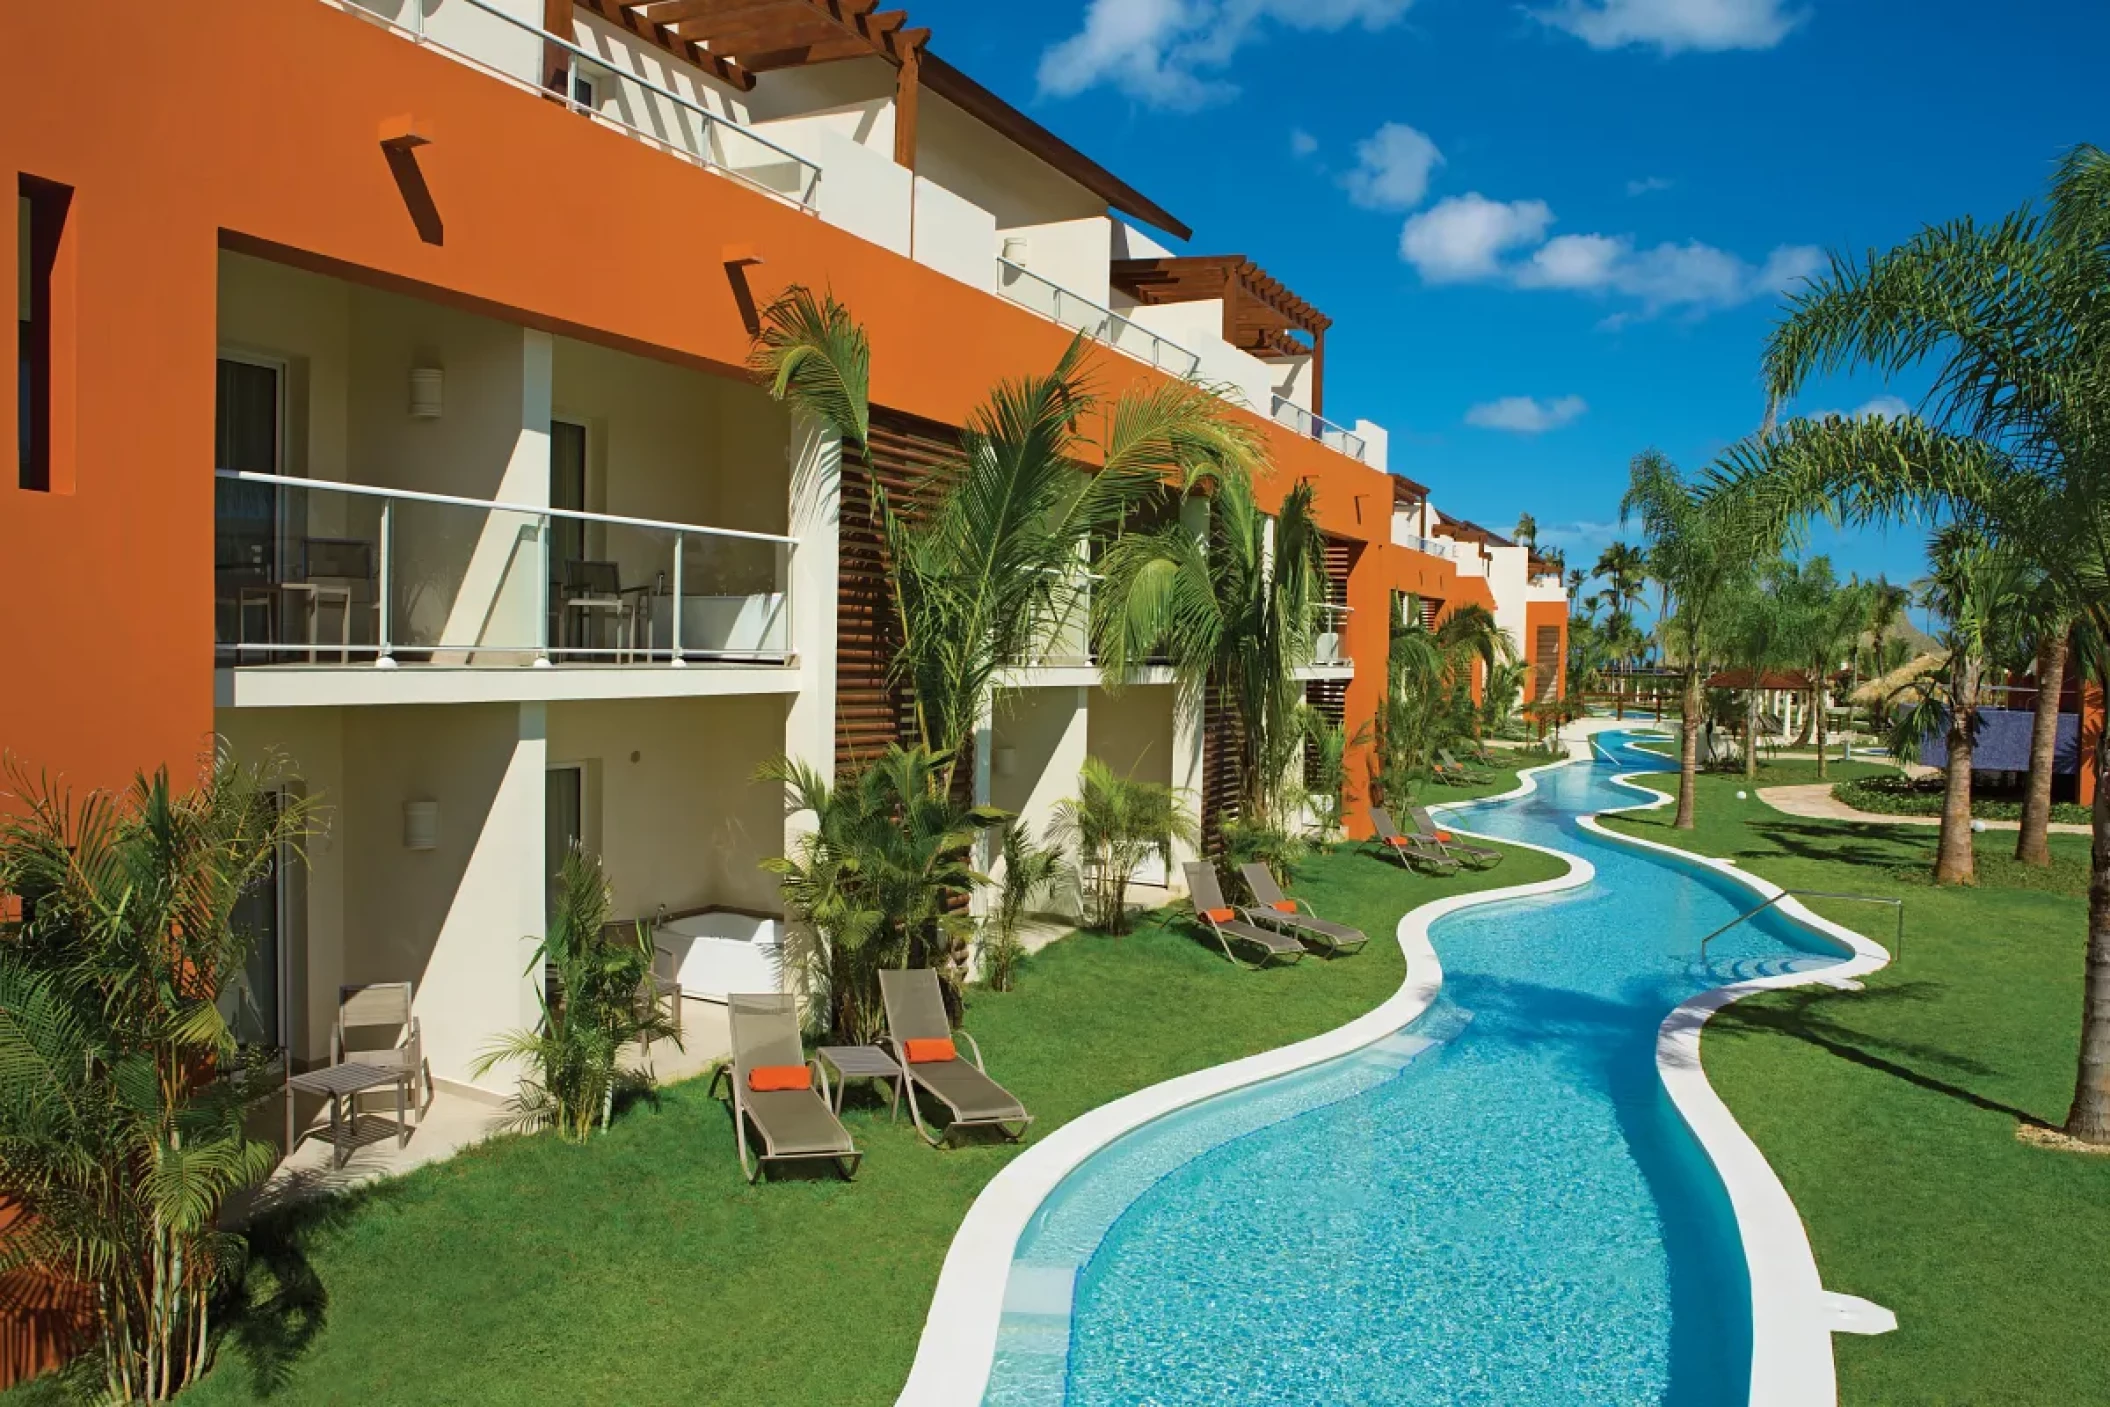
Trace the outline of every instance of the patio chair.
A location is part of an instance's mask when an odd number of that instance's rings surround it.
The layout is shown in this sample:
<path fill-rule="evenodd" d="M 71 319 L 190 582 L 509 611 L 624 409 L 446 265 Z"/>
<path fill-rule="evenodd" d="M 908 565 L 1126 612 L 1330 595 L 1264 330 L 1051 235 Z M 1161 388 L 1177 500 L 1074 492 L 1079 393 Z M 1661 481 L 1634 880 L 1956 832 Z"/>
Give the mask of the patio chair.
<path fill-rule="evenodd" d="M 338 1012 L 331 1036 L 331 1066 L 354 1064 L 393 1075 L 393 1081 L 377 1088 L 401 1087 L 409 1094 L 411 1108 L 420 1123 L 431 1094 L 430 1077 L 424 1066 L 420 1022 L 413 1012 L 414 984 L 409 982 L 340 985 Z M 381 1031 L 386 1045 L 355 1044 Z"/>
<path fill-rule="evenodd" d="M 881 970 L 879 976 L 890 1052 L 904 1073 L 908 1107 L 919 1134 L 934 1147 L 942 1146 L 956 1128 L 993 1127 L 1015 1143 L 1020 1140 L 1033 1117 L 1014 1096 L 987 1075 L 979 1044 L 963 1030 L 954 1031 L 945 1007 L 935 970 L 927 969 Z M 922 1120 L 917 1097 L 919 1090 L 944 1105 L 952 1117 L 943 1135 L 933 1135 Z M 956 1043 L 965 1041 L 972 1060 L 960 1058 Z"/>
<path fill-rule="evenodd" d="M 1477 870 L 1491 869 L 1504 858 L 1504 852 L 1498 849 L 1470 844 L 1457 839 L 1453 833 L 1437 825 L 1427 808 L 1418 804 L 1407 807 L 1417 836 L 1434 841 L 1439 850 L 1457 857 L 1468 867 Z"/>
<path fill-rule="evenodd" d="M 709 1095 L 715 1097 L 720 1079 L 730 1084 L 738 1154 L 744 1176 L 754 1185 L 769 1162 L 830 1159 L 845 1180 L 853 1179 L 863 1155 L 827 1103 L 825 1075 L 818 1062 L 805 1058 L 793 994 L 728 994 L 731 1059 L 714 1074 Z M 760 1142 L 760 1150 L 751 1150 L 746 1132 L 752 1126 Z"/>
<path fill-rule="evenodd" d="M 1438 775 L 1456 779 L 1471 784 L 1483 784 L 1492 781 L 1492 774 L 1482 769 L 1471 767 L 1461 762 L 1447 749 L 1437 749 Z"/>
<path fill-rule="evenodd" d="M 588 655 L 588 662 L 626 662 L 637 647 L 638 589 L 620 586 L 620 565 L 614 561 L 576 560 L 563 563 L 559 593 L 563 612 L 561 625 L 565 643 L 573 652 L 596 648 L 586 642 L 605 638 L 595 622 L 607 622 L 614 626 L 613 660 L 601 654 Z"/>
<path fill-rule="evenodd" d="M 1390 850 L 1404 867 L 1422 866 L 1441 874 L 1455 873 L 1460 867 L 1460 860 L 1448 853 L 1431 838 L 1425 839 L 1403 830 L 1394 822 L 1387 811 L 1380 807 L 1370 807 L 1367 813 L 1374 829 L 1372 840 Z"/>
<path fill-rule="evenodd" d="M 1189 862 L 1184 865 L 1184 871 L 1197 916 L 1217 939 L 1228 961 L 1240 964 L 1231 947 L 1234 942 L 1262 951 L 1259 960 L 1245 965 L 1256 971 L 1274 959 L 1295 963 L 1305 955 L 1304 946 L 1289 934 L 1256 924 L 1224 900 L 1214 867 L 1206 862 Z"/>
<path fill-rule="evenodd" d="M 1266 924 L 1284 929 L 1329 956 L 1346 956 L 1358 951 L 1368 943 L 1368 936 L 1358 929 L 1318 917 L 1307 901 L 1292 899 L 1282 891 L 1268 867 L 1258 862 L 1241 865 L 1240 872 L 1256 902 L 1250 916 Z"/>

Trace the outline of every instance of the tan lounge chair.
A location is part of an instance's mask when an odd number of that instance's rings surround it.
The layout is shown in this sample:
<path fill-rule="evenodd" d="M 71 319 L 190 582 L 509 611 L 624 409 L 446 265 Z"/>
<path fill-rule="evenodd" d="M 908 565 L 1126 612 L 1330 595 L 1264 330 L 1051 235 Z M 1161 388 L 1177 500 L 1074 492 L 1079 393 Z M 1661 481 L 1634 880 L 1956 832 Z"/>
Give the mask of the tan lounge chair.
<path fill-rule="evenodd" d="M 1307 901 L 1291 899 L 1282 891 L 1267 866 L 1261 863 L 1248 863 L 1240 867 L 1240 873 L 1254 896 L 1256 907 L 1248 912 L 1250 917 L 1265 925 L 1282 929 L 1296 936 L 1299 940 L 1329 956 L 1346 956 L 1358 951 L 1368 943 L 1368 936 L 1358 929 L 1318 917 Z"/>
<path fill-rule="evenodd" d="M 1504 852 L 1488 847 L 1474 845 L 1456 839 L 1452 833 L 1436 824 L 1427 808 L 1417 805 L 1408 808 L 1416 829 L 1416 834 L 1446 853 L 1458 857 L 1464 865 L 1477 870 L 1491 869 L 1504 858 Z"/>
<path fill-rule="evenodd" d="M 728 999 L 732 1059 L 712 1080 L 712 1095 L 720 1078 L 730 1081 L 739 1156 L 743 1173 L 751 1184 L 758 1180 L 767 1162 L 815 1159 L 831 1159 L 846 1180 L 854 1177 L 863 1155 L 827 1103 L 825 1077 L 818 1063 L 806 1060 L 800 1036 L 795 997 L 789 994 L 731 994 Z M 799 1089 L 754 1090 L 749 1078 L 753 1070 L 803 1066 L 810 1071 L 811 1086 Z M 746 1130 L 752 1124 L 761 1148 L 751 1154 Z"/>
<path fill-rule="evenodd" d="M 1492 781 L 1492 774 L 1482 769 L 1469 766 L 1461 762 L 1447 749 L 1438 749 L 1437 754 L 1436 776 L 1451 784 L 1483 784 Z"/>
<path fill-rule="evenodd" d="M 1218 940 L 1227 959 L 1235 964 L 1239 962 L 1231 947 L 1233 942 L 1262 950 L 1259 960 L 1245 965 L 1255 970 L 1276 959 L 1294 963 L 1306 953 L 1303 945 L 1290 935 L 1255 923 L 1224 900 L 1214 868 L 1206 862 L 1188 862 L 1183 868 L 1198 918 Z"/>
<path fill-rule="evenodd" d="M 1387 811 L 1379 807 L 1372 807 L 1367 811 L 1374 830 L 1372 840 L 1390 850 L 1403 866 L 1419 865 L 1443 874 L 1455 873 L 1460 866 L 1460 861 L 1437 846 L 1432 839 L 1424 839 L 1398 827 Z"/>
<path fill-rule="evenodd" d="M 927 969 L 881 970 L 879 975 L 891 1055 L 904 1072 L 907 1102 L 919 1135 L 934 1146 L 941 1146 L 954 1130 L 967 1127 L 995 1127 L 1013 1142 L 1020 1140 L 1033 1117 L 1012 1094 L 988 1076 L 978 1044 L 963 1030 L 953 1030 L 945 1008 L 936 971 Z M 909 1041 L 965 1042 L 973 1058 L 911 1060 L 908 1047 Z M 923 1121 L 916 1097 L 919 1089 L 946 1107 L 952 1117 L 943 1135 L 933 1135 Z"/>

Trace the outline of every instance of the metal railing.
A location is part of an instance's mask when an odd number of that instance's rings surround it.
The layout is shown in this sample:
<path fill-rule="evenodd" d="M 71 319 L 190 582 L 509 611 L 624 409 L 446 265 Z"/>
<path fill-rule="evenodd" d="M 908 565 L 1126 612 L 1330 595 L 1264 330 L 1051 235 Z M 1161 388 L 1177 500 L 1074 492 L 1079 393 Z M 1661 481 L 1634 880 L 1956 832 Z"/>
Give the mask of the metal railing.
<path fill-rule="evenodd" d="M 1717 938 L 1791 897 L 1875 904 L 1893 907 L 1896 913 L 1896 936 L 1892 956 L 1894 961 L 1901 962 L 1905 920 L 1904 902 L 1899 899 L 1838 892 L 1802 890 L 1784 890 L 1736 917 L 1707 935 L 1700 943 L 1700 961 L 1705 964 L 1709 944 Z"/>
<path fill-rule="evenodd" d="M 216 470 L 216 652 L 236 664 L 289 663 L 484 665 L 574 663 L 686 665 L 690 660 L 783 663 L 793 658 L 789 591 L 797 539 L 776 534 L 288 476 Z"/>
<path fill-rule="evenodd" d="M 1312 666 L 1331 667 L 1345 665 L 1351 662 L 1346 654 L 1343 634 L 1345 623 L 1343 618 L 1352 612 L 1352 607 L 1323 601 L 1316 609 L 1328 618 L 1312 638 L 1313 653 Z"/>
<path fill-rule="evenodd" d="M 1395 540 L 1395 544 L 1430 555 L 1455 560 L 1456 556 L 1455 544 L 1448 541 L 1409 535 Z"/>
<path fill-rule="evenodd" d="M 669 88 L 615 66 L 612 61 L 481 0 L 453 0 L 455 4 L 501 24 L 499 30 L 481 22 L 465 27 L 463 14 L 426 16 L 423 0 L 404 0 L 409 23 L 380 12 L 377 0 L 323 0 L 337 9 L 376 23 L 420 45 L 436 49 L 494 78 L 564 105 L 591 120 L 614 128 L 640 141 L 811 212 L 817 209 L 821 167 L 736 121 L 714 113 Z M 564 54 L 563 91 L 539 81 L 551 50 Z M 485 29 L 491 53 L 478 53 L 465 46 L 471 29 Z M 526 73 L 505 66 L 502 50 L 517 49 Z M 434 33 L 435 20 L 447 20 L 461 35 Z"/>
<path fill-rule="evenodd" d="M 1294 428 L 1301 434 L 1359 461 L 1366 461 L 1367 445 L 1364 438 L 1278 394 L 1273 397 L 1273 417 L 1277 422 Z"/>
<path fill-rule="evenodd" d="M 1008 299 L 1087 335 L 1104 344 L 1185 380 L 1196 376 L 1201 357 L 1104 306 L 1033 273 L 1021 265 L 999 256 L 997 288 Z"/>

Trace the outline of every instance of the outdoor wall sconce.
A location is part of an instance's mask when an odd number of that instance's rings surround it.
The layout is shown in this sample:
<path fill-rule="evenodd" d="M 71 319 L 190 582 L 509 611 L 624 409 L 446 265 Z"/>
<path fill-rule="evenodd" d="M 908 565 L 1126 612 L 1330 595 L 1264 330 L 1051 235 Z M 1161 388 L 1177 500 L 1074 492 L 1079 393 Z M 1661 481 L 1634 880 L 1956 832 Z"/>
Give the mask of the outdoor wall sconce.
<path fill-rule="evenodd" d="M 439 418 L 442 412 L 443 396 L 443 369 L 435 367 L 419 367 L 410 371 L 410 413 L 413 418 Z"/>
<path fill-rule="evenodd" d="M 413 851 L 431 851 L 437 848 L 439 820 L 439 804 L 432 800 L 416 800 L 403 803 L 403 847 Z"/>
<path fill-rule="evenodd" d="M 1002 256 L 1005 261 L 1020 267 L 1027 267 L 1030 255 L 1030 241 L 1022 237 L 1008 237 L 1003 241 Z"/>

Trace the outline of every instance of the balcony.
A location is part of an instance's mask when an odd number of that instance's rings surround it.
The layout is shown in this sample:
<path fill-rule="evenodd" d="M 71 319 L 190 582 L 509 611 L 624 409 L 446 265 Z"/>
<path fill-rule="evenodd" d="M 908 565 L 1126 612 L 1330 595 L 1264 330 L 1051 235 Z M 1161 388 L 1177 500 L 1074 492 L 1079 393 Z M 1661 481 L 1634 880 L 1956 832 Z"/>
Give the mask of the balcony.
<path fill-rule="evenodd" d="M 1395 545 L 1449 560 L 1457 560 L 1456 544 L 1450 541 L 1411 535 L 1396 535 L 1394 539 Z"/>
<path fill-rule="evenodd" d="M 1273 419 L 1322 444 L 1360 462 L 1367 462 L 1368 447 L 1364 438 L 1279 395 L 1273 397 Z"/>
<path fill-rule="evenodd" d="M 1200 367 L 1200 356 L 1098 303 L 1035 274 L 1020 265 L 998 257 L 997 288 L 1007 299 L 1181 379 L 1192 379 Z"/>
<path fill-rule="evenodd" d="M 485 0 L 455 0 L 427 16 L 424 0 L 321 0 L 328 4 L 543 99 L 559 102 L 592 121 L 809 212 L 818 208 L 821 167 L 673 89 L 625 69 L 624 64 L 643 66 L 638 55 L 612 52 L 601 56 L 515 16 Z M 562 90 L 543 81 L 542 74 L 562 62 Z"/>
<path fill-rule="evenodd" d="M 772 534 L 267 474 L 216 470 L 215 662 L 248 670 L 269 666 L 467 669 L 570 666 L 682 668 L 692 663 L 784 665 L 793 659 L 788 594 L 796 539 Z"/>
<path fill-rule="evenodd" d="M 1323 618 L 1313 634 L 1311 668 L 1322 671 L 1333 671 L 1352 668 L 1352 662 L 1345 650 L 1346 618 L 1353 609 L 1344 604 L 1323 603 L 1317 608 Z"/>

